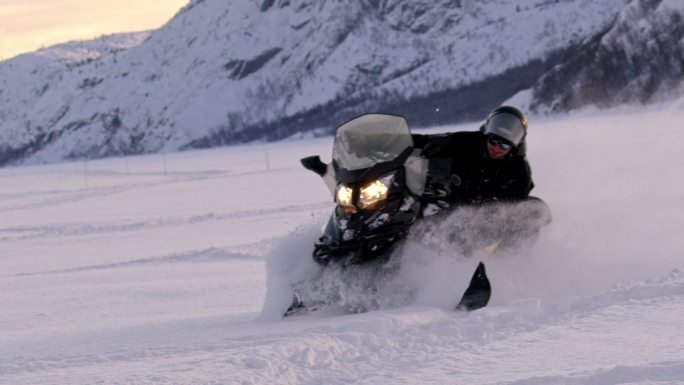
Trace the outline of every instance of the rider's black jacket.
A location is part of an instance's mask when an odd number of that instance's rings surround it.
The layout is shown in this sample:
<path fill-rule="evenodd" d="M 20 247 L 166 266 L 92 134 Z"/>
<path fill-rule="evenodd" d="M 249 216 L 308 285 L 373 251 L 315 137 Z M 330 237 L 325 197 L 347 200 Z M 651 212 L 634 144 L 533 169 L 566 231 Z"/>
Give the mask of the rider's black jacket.
<path fill-rule="evenodd" d="M 530 167 L 524 154 L 524 147 L 514 149 L 502 159 L 493 159 L 489 157 L 486 147 L 486 135 L 479 131 L 430 135 L 413 134 L 415 146 L 422 149 L 422 155 L 429 160 L 428 175 L 428 184 L 432 187 L 437 185 L 446 187 L 447 199 L 453 203 L 468 203 L 507 200 L 522 200 L 527 198 L 534 185 L 532 180 Z"/>

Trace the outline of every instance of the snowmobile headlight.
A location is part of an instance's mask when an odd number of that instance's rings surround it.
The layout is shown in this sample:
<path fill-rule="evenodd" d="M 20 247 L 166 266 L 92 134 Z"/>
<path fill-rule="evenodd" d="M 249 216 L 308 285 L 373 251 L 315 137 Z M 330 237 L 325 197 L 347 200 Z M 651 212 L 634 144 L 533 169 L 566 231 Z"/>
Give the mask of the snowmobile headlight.
<path fill-rule="evenodd" d="M 344 185 L 339 185 L 337 191 L 336 197 L 338 202 L 340 206 L 347 207 L 353 207 L 352 201 L 352 197 L 353 191 L 352 189 Z"/>
<path fill-rule="evenodd" d="M 388 194 L 389 189 L 394 179 L 394 173 L 382 177 L 361 188 L 359 198 L 359 206 L 362 208 L 366 208 L 386 199 Z"/>

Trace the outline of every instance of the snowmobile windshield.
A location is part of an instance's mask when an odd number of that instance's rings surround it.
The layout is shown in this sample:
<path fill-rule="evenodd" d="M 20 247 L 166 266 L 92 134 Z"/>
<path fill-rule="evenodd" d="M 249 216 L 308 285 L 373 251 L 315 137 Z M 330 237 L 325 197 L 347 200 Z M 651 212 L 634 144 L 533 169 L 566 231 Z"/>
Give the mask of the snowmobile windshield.
<path fill-rule="evenodd" d="M 413 147 L 413 140 L 406 120 L 400 116 L 380 114 L 367 114 L 350 121 L 338 127 L 333 147 L 333 158 L 337 163 L 339 167 L 349 170 L 358 170 L 372 167 L 379 163 L 393 161 L 408 148 Z"/>

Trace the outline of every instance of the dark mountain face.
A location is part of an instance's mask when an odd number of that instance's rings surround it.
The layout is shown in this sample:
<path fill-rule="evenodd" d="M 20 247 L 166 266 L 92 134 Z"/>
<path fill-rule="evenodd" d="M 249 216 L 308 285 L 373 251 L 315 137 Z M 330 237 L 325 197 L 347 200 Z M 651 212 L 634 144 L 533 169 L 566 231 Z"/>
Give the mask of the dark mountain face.
<path fill-rule="evenodd" d="M 681 97 L 684 77 L 684 4 L 680 1 L 655 0 L 640 0 L 632 2 L 623 10 L 610 28 L 595 37 L 566 62 L 550 71 L 534 85 L 532 102 L 530 107 L 532 111 L 564 112 L 589 106 L 612 107 L 624 104 L 646 104 Z"/>

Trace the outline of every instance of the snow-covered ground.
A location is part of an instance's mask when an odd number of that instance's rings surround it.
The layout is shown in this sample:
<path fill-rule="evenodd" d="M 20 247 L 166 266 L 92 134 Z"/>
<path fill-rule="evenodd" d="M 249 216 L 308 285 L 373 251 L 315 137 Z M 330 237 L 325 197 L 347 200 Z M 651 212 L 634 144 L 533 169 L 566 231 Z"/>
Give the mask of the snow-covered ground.
<path fill-rule="evenodd" d="M 552 206 L 554 221 L 530 250 L 486 260 L 494 291 L 490 307 L 468 314 L 451 311 L 470 272 L 458 268 L 475 262 L 413 245 L 411 255 L 403 255 L 418 291 L 412 302 L 363 314 L 320 315 L 282 320 L 277 315 L 290 293 L 277 292 L 291 267 L 308 261 L 311 244 L 333 203 L 319 178 L 299 166 L 298 158 L 318 153 L 329 161 L 331 138 L 226 148 L 207 151 L 0 169 L 0 381 L 4 384 L 189 384 L 426 384 L 684 384 L 684 183 L 681 178 L 684 162 L 682 112 L 660 111 L 637 114 L 619 113 L 530 121 L 529 154 L 537 187 L 533 191 Z M 476 129 L 475 123 L 458 129 Z"/>

